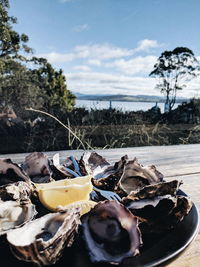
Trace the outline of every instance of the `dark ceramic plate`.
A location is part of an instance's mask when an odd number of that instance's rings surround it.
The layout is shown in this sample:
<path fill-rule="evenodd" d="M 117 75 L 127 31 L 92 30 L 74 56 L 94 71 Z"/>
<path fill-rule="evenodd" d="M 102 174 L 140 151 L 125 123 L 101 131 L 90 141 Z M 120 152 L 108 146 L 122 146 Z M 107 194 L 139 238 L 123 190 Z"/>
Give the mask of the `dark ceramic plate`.
<path fill-rule="evenodd" d="M 133 258 L 129 258 L 124 261 L 119 267 L 146 267 L 161 266 L 173 260 L 181 254 L 189 245 L 198 233 L 199 227 L 199 216 L 198 211 L 194 203 L 190 212 L 184 219 L 181 223 L 178 223 L 176 228 L 161 235 L 153 235 L 147 236 L 144 242 L 144 247 L 141 252 L 141 256 Z M 110 267 L 114 265 L 102 263 L 96 264 L 91 264 L 88 258 L 85 250 L 84 245 L 80 243 L 75 244 L 74 247 L 65 249 L 62 257 L 56 264 L 51 266 L 58 267 Z M 6 241 L 4 237 L 1 237 L 1 251 L 0 255 L 1 255 L 0 265 L 3 266 L 18 267 L 16 266 L 25 267 L 33 267 L 33 264 L 31 264 L 17 260 L 11 254 L 10 250 Z M 181 190 L 178 194 L 185 195 Z"/>
<path fill-rule="evenodd" d="M 152 242 L 152 246 L 145 250 L 141 255 L 141 256 L 135 259 L 127 259 L 122 266 L 127 267 L 140 266 L 150 267 L 157 266 L 161 266 L 166 264 L 176 259 L 190 244 L 198 233 L 199 227 L 199 214 L 197 209 L 194 203 L 192 209 L 190 212 L 184 219 L 181 223 L 178 224 L 176 228 L 159 237 L 155 237 L 156 241 Z"/>

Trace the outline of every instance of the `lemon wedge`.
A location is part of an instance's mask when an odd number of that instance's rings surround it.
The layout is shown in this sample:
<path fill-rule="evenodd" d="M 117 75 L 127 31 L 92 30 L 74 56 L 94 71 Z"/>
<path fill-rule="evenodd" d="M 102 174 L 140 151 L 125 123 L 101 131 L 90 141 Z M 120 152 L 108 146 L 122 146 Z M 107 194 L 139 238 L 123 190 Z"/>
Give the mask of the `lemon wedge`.
<path fill-rule="evenodd" d="M 91 181 L 92 176 L 90 175 L 86 176 L 78 177 L 77 178 L 65 179 L 54 181 L 48 183 L 44 183 L 40 184 L 34 183 L 34 186 L 36 189 L 38 191 L 42 189 L 54 188 L 60 186 L 67 186 L 75 184 L 83 185 Z"/>
<path fill-rule="evenodd" d="M 93 189 L 93 187 L 91 181 L 84 184 L 73 184 L 65 186 L 57 186 L 51 187 L 41 188 L 38 190 L 38 194 L 40 202 L 48 209 L 52 211 L 55 211 L 58 206 L 65 206 L 71 203 L 78 201 L 86 200 L 87 202 L 89 199 L 89 195 Z"/>
<path fill-rule="evenodd" d="M 65 210 L 73 208 L 80 208 L 80 216 L 81 216 L 90 211 L 97 203 L 93 201 L 89 200 L 84 200 L 80 201 L 77 201 L 72 203 L 65 206 L 60 206 L 56 208 L 59 210 Z"/>

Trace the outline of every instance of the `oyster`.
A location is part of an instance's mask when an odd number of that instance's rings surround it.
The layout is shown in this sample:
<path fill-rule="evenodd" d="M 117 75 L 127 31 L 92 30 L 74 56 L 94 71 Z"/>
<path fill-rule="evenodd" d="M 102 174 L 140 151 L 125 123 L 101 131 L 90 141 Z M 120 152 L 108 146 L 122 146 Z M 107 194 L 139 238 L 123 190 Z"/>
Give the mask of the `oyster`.
<path fill-rule="evenodd" d="M 128 196 L 123 198 L 123 203 L 125 204 L 130 202 L 134 200 L 139 200 L 149 198 L 153 198 L 157 196 L 171 195 L 174 196 L 178 190 L 182 182 L 177 180 L 175 180 L 168 182 L 164 182 L 146 186 L 142 188 L 138 188 L 140 189 L 133 191 L 132 190 Z"/>
<path fill-rule="evenodd" d="M 143 187 L 147 185 L 158 183 L 163 181 L 163 175 L 158 171 L 154 165 L 148 166 L 145 167 L 138 163 L 138 161 L 135 157 L 133 160 L 129 161 L 125 164 L 123 173 L 119 181 L 118 186 L 120 188 L 128 194 L 132 191 Z"/>
<path fill-rule="evenodd" d="M 53 164 L 50 165 L 52 172 L 52 178 L 55 180 L 61 180 L 67 178 L 72 178 L 80 176 L 82 176 L 82 174 L 80 172 L 79 166 L 77 161 L 76 160 L 73 156 L 68 157 L 65 162 L 65 163 L 61 165 L 60 162 L 60 160 L 59 153 L 56 153 L 53 157 Z"/>
<path fill-rule="evenodd" d="M 88 249 L 90 258 L 92 262 L 109 262 L 119 264 L 124 258 L 132 256 L 136 256 L 139 252 L 139 248 L 142 243 L 140 233 L 138 226 L 137 218 L 131 214 L 131 212 L 122 205 L 116 201 L 112 201 L 106 200 L 105 202 L 100 202 L 88 213 L 82 217 L 82 221 L 83 235 L 85 241 Z"/>
<path fill-rule="evenodd" d="M 167 216 L 172 210 L 172 209 L 176 207 L 177 198 L 168 195 L 164 196 L 159 196 L 152 199 L 144 199 L 136 201 L 133 201 L 126 205 L 126 206 L 135 216 L 139 217 L 141 221 L 152 221 L 156 222 L 160 220 L 162 216 Z"/>
<path fill-rule="evenodd" d="M 80 163 L 84 168 L 86 173 L 92 175 L 94 179 L 92 181 L 95 186 L 103 190 L 107 190 L 114 191 L 115 188 L 123 172 L 124 165 L 128 159 L 127 155 L 123 156 L 120 160 L 113 165 L 109 163 L 101 156 L 95 152 L 86 152 L 88 153 L 84 153 L 80 161 Z"/>
<path fill-rule="evenodd" d="M 181 222 L 190 211 L 193 205 L 190 199 L 184 196 L 178 196 L 174 197 L 168 196 L 163 196 L 161 197 L 157 197 L 151 200 L 146 200 L 134 201 L 137 203 L 131 203 L 127 206 L 133 214 L 139 218 L 142 223 L 140 223 L 140 228 L 142 233 L 148 233 L 153 232 L 162 233 L 165 231 L 176 227 L 177 223 Z"/>
<path fill-rule="evenodd" d="M 35 207 L 32 203 L 20 204 L 16 201 L 7 201 L 3 202 L 0 202 L 0 235 L 7 233 L 10 230 L 21 226 L 27 222 L 33 219 L 36 214 L 37 214 Z"/>
<path fill-rule="evenodd" d="M 24 182 L 21 181 L 21 182 L 14 183 L 2 186 L 0 186 L 0 200 L 4 201 L 13 200 L 20 202 L 20 203 L 29 202 L 32 192 L 32 188 L 28 183 Z"/>
<path fill-rule="evenodd" d="M 175 225 L 179 222 L 183 220 L 185 216 L 189 213 L 191 209 L 193 204 L 191 200 L 187 197 L 179 195 L 177 197 L 177 201 L 176 205 L 172 211 L 168 219 L 170 223 L 169 224 Z M 166 219 L 165 222 L 166 224 Z"/>
<path fill-rule="evenodd" d="M 80 160 L 80 164 L 83 166 L 84 166 L 85 171 L 88 175 L 92 175 L 95 176 L 95 170 L 99 171 L 100 169 L 101 171 L 106 168 L 110 165 L 102 156 L 101 156 L 95 152 L 87 152 L 85 153 L 84 153 Z"/>
<path fill-rule="evenodd" d="M 79 223 L 79 209 L 71 209 L 64 212 L 51 213 L 33 221 L 28 223 L 22 227 L 18 229 L 12 231 L 7 234 L 7 239 L 11 246 L 12 252 L 18 259 L 26 261 L 35 263 L 40 266 L 54 264 L 60 257 L 63 249 L 66 245 L 68 247 L 72 245 Z"/>
<path fill-rule="evenodd" d="M 3 185 L 4 185 L 17 182 L 19 181 L 23 181 L 29 183 L 30 183 L 30 179 L 29 178 L 18 165 L 14 163 L 9 159 L 0 159 L 0 186 Z"/>
<path fill-rule="evenodd" d="M 53 180 L 62 180 L 68 178 L 73 178 L 74 176 L 70 174 L 65 171 L 62 165 L 56 166 L 52 164 L 50 165 L 52 172 L 52 176 Z"/>
<path fill-rule="evenodd" d="M 22 167 L 26 173 L 31 179 L 33 182 L 38 183 L 45 183 L 50 181 L 51 180 L 50 176 L 51 174 L 50 163 L 48 159 L 47 155 L 41 152 L 34 152 L 25 157 L 25 161 L 22 165 Z"/>
<path fill-rule="evenodd" d="M 160 183 L 152 185 L 150 185 L 136 191 L 132 191 L 127 197 L 123 198 L 123 203 L 135 216 L 139 217 L 140 221 L 147 223 L 150 231 L 155 231 L 172 228 L 186 216 L 189 212 L 192 206 L 192 202 L 187 197 L 178 195 L 176 193 L 179 187 L 182 182 L 176 180 L 172 180 L 174 181 Z M 146 229 L 148 227 L 145 225 Z"/>
<path fill-rule="evenodd" d="M 96 171 L 93 175 L 94 179 L 93 180 L 93 184 L 97 187 L 103 190 L 106 190 L 115 191 L 116 186 L 119 180 L 122 175 L 125 163 L 126 163 L 128 158 L 125 154 L 125 156 L 121 157 L 120 161 L 116 162 L 114 165 L 110 165 L 102 170 L 99 169 L 99 173 L 96 169 Z"/>

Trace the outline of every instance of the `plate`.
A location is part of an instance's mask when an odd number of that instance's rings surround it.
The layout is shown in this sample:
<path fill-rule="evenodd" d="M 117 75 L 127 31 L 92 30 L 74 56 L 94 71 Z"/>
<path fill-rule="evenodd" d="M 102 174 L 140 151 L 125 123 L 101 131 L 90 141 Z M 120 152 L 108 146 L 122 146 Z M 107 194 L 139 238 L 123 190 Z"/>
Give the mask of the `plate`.
<path fill-rule="evenodd" d="M 140 266 L 149 267 L 160 266 L 161 264 L 165 264 L 169 263 L 177 258 L 190 244 L 198 233 L 199 227 L 199 214 L 197 209 L 194 203 L 190 212 L 184 219 L 182 222 L 178 224 L 176 228 L 171 231 L 168 231 L 163 237 L 154 238 L 158 240 L 152 240 L 152 246 L 144 251 L 141 256 L 136 259 L 127 259 L 122 266 L 131 267 Z"/>
<path fill-rule="evenodd" d="M 146 236 L 144 240 L 144 247 L 142 251 L 140 256 L 132 258 L 128 258 L 124 260 L 120 267 L 150 267 L 159 266 L 162 264 L 166 264 L 172 261 L 182 253 L 190 244 L 198 233 L 199 227 L 199 213 L 194 203 L 192 209 L 182 222 L 178 223 L 176 228 L 172 230 L 168 231 L 164 234 L 160 235 L 156 235 Z M 79 242 L 72 247 L 65 249 L 62 257 L 56 264 L 51 266 L 58 267 L 106 267 L 117 266 L 115 265 L 100 263 L 92 264 L 89 260 L 83 243 Z M 7 242 L 4 236 L 0 238 L 1 248 L 1 257 L 0 262 L 1 266 L 19 267 L 31 267 L 35 266 L 35 265 L 17 260 L 12 256 Z M 179 190 L 178 194 L 187 196 L 183 191 Z"/>

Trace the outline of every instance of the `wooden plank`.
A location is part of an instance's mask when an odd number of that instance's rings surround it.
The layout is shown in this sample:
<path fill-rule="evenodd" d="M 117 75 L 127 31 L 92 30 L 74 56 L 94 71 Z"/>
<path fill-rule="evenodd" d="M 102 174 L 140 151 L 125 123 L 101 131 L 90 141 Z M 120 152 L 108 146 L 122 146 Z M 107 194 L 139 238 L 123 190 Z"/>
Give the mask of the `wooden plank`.
<path fill-rule="evenodd" d="M 170 264 L 166 265 L 166 267 L 199 267 L 200 265 L 200 235 L 198 235 L 194 241 L 192 243 L 179 258 L 174 261 Z"/>
<path fill-rule="evenodd" d="M 126 154 L 128 155 L 130 159 L 137 157 L 140 163 L 144 165 L 156 165 L 161 172 L 167 177 L 169 176 L 186 175 L 192 173 L 200 173 L 200 144 L 196 144 L 194 145 L 185 145 L 163 146 L 149 146 L 143 147 L 121 148 L 116 149 L 96 150 L 96 151 L 107 159 L 108 161 L 113 162 L 117 161 Z M 73 155 L 79 158 L 83 154 L 83 150 L 70 150 L 66 151 L 59 151 L 62 160 L 67 157 L 65 156 Z M 27 154 L 10 154 L 0 155 L 0 158 L 12 158 L 14 162 L 22 162 Z M 50 159 L 56 152 L 54 151 L 52 152 L 46 152 Z"/>

